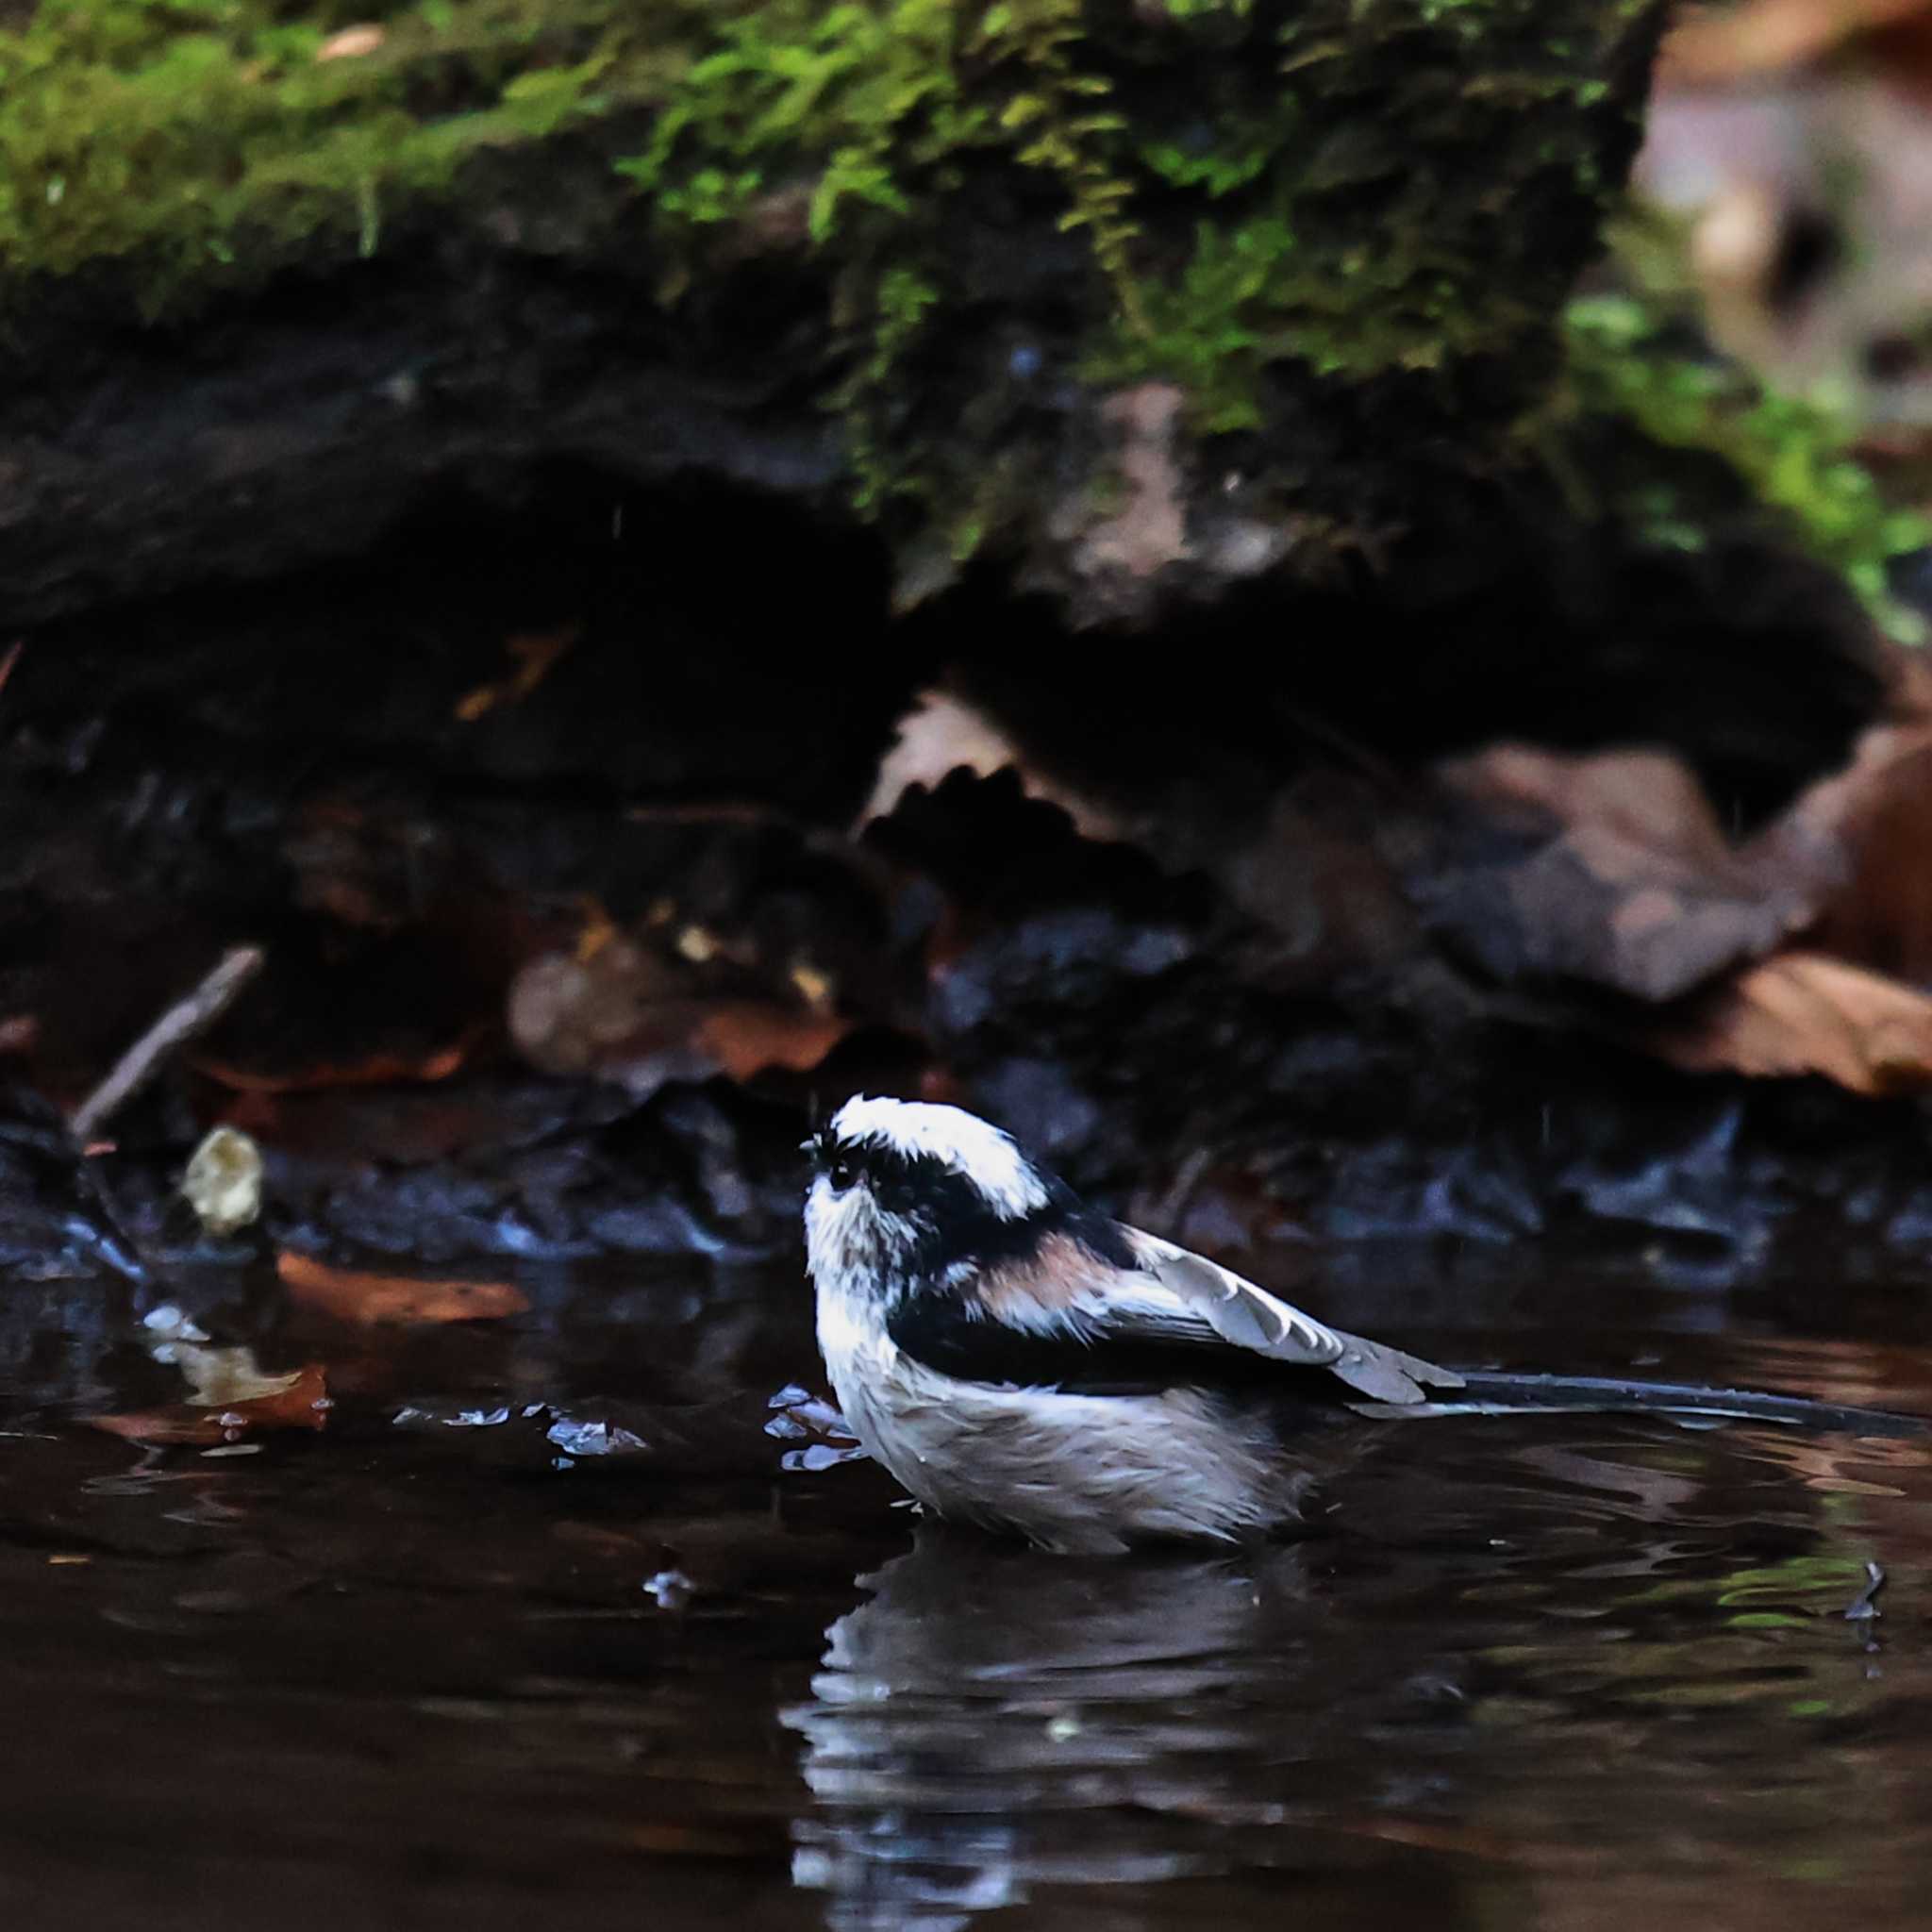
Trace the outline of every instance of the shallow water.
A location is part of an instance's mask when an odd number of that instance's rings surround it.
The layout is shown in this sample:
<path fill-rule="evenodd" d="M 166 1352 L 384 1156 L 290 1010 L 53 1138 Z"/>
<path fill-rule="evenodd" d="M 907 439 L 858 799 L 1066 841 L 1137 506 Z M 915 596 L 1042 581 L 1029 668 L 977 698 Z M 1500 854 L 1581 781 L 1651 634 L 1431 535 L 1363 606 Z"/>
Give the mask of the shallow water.
<path fill-rule="evenodd" d="M 1328 1536 L 1262 1555 L 1086 1562 L 1038 1557 L 917 1524 L 787 1385 L 819 1386 L 803 1291 L 791 1270 L 524 1281 L 532 1311 L 506 1322 L 365 1331 L 291 1312 L 275 1282 L 173 1281 L 166 1293 L 217 1341 L 246 1342 L 264 1370 L 321 1363 L 333 1403 L 324 1425 L 157 1451 L 84 1423 L 177 1399 L 185 1387 L 145 1298 L 125 1285 L 8 1288 L 0 1309 L 0 1911 L 9 1926 L 506 1927 L 545 1922 L 858 1928 L 1334 1925 L 1607 1926 L 1670 1911 L 1713 1926 L 1921 1924 L 1932 1810 L 1932 1463 L 1924 1445 L 1584 1418 L 1369 1424 Z M 1739 1380 L 1932 1412 L 1925 1284 L 1790 1285 L 1724 1297 L 1657 1289 L 1570 1265 L 1482 1279 L 1417 1257 L 1318 1269 L 1300 1255 L 1291 1286 L 1316 1308 L 1460 1360 Z M 1846 1620 L 1872 1559 L 1887 1572 L 1878 1619 Z"/>

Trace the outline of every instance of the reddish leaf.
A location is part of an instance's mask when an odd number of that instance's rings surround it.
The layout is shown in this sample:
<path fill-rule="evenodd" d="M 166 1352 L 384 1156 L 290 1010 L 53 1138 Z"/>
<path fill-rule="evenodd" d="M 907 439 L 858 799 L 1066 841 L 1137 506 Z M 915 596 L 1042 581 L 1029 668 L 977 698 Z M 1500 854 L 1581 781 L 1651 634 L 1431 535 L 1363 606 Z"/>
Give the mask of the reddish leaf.
<path fill-rule="evenodd" d="M 849 1023 L 835 1015 L 758 1002 L 741 1001 L 719 1004 L 699 1020 L 694 1038 L 730 1077 L 743 1081 L 771 1067 L 805 1073 L 818 1066 L 849 1030 Z"/>
<path fill-rule="evenodd" d="M 285 1377 L 269 1378 L 282 1385 L 263 1393 L 211 1406 L 182 1402 L 148 1411 L 88 1418 L 91 1427 L 142 1443 L 216 1446 L 240 1442 L 258 1431 L 291 1428 L 324 1429 L 330 1407 L 324 1365 L 314 1362 Z"/>
<path fill-rule="evenodd" d="M 1932 1089 L 1932 998 L 1895 980 L 1816 953 L 1789 951 L 1757 964 L 1691 1002 L 1680 1019 L 1643 1031 L 1642 1043 L 1674 1065 L 1696 1072 L 1730 1071 L 1754 1075 L 1820 1074 L 1857 1093 L 1879 1097 Z"/>
<path fill-rule="evenodd" d="M 196 1071 L 233 1091 L 255 1094 L 280 1094 L 331 1088 L 438 1082 L 448 1078 L 462 1067 L 470 1042 L 460 1041 L 414 1059 L 394 1054 L 375 1054 L 363 1060 L 339 1065 L 322 1064 L 278 1072 L 258 1071 L 198 1056 L 190 1062 Z"/>
<path fill-rule="evenodd" d="M 276 1270 L 292 1301 L 343 1322 L 370 1325 L 391 1324 L 429 1324 L 501 1318 L 525 1313 L 531 1305 L 521 1291 L 508 1283 L 460 1279 L 429 1279 L 338 1269 L 300 1254 L 285 1251 L 277 1255 Z"/>

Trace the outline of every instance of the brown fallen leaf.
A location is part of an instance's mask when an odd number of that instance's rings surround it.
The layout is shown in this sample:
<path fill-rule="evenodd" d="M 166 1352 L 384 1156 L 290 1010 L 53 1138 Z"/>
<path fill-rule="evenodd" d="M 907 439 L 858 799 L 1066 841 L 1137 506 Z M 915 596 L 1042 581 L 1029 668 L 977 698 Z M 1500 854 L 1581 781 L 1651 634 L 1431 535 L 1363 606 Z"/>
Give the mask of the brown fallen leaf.
<path fill-rule="evenodd" d="M 320 1064 L 279 1071 L 258 1070 L 206 1057 L 190 1057 L 192 1069 L 234 1092 L 270 1095 L 303 1092 L 334 1088 L 434 1083 L 446 1080 L 462 1067 L 471 1043 L 468 1039 L 428 1051 L 417 1058 L 396 1053 L 375 1053 L 363 1059 L 335 1065 Z"/>
<path fill-rule="evenodd" d="M 291 1251 L 282 1251 L 276 1257 L 277 1274 L 292 1301 L 342 1322 L 366 1325 L 443 1323 L 502 1318 L 528 1312 L 530 1301 L 511 1284 L 486 1280 L 431 1279 L 340 1269 Z"/>
<path fill-rule="evenodd" d="M 1862 37 L 1899 27 L 1925 13 L 1925 0 L 1744 0 L 1740 6 L 1686 8 L 1666 39 L 1658 57 L 1657 85 L 1662 88 L 1744 84 L 1822 60 Z"/>
<path fill-rule="evenodd" d="M 1010 769 L 1026 795 L 1064 809 L 1083 836 L 1101 841 L 1120 837 L 1120 826 L 1105 808 L 1031 765 L 1015 741 L 987 713 L 952 692 L 935 689 L 918 694 L 913 708 L 899 721 L 896 740 L 882 758 L 870 798 L 858 818 L 856 831 L 891 814 L 909 789 L 934 790 L 954 771 L 965 769 L 984 778 Z"/>
<path fill-rule="evenodd" d="M 771 1068 L 806 1073 L 820 1065 L 850 1029 L 850 1023 L 836 1015 L 753 1001 L 720 1002 L 702 1016 L 694 1029 L 694 1039 L 730 1077 L 742 1081 Z"/>
<path fill-rule="evenodd" d="M 533 1065 L 558 1074 L 593 1074 L 644 1097 L 668 1080 L 703 1078 L 722 1073 L 741 1081 L 772 1068 L 802 1073 L 816 1067 L 851 1029 L 852 1022 L 832 1009 L 831 981 L 808 962 L 793 962 L 781 983 L 786 999 L 719 990 L 712 965 L 732 974 L 725 984 L 742 986 L 757 979 L 726 946 L 699 926 L 686 925 L 670 937 L 677 955 L 671 958 L 620 933 L 600 932 L 595 947 L 544 955 L 523 967 L 512 983 L 508 1005 L 508 1030 L 517 1047 Z"/>
<path fill-rule="evenodd" d="M 324 1365 L 314 1362 L 284 1376 L 253 1378 L 256 1386 L 272 1385 L 258 1392 L 213 1404 L 183 1402 L 146 1411 L 87 1418 L 91 1427 L 138 1442 L 211 1447 L 241 1442 L 256 1432 L 289 1428 L 324 1429 L 331 1407 Z M 208 1354 L 245 1354 L 242 1350 L 211 1351 Z"/>
<path fill-rule="evenodd" d="M 575 1075 L 656 1051 L 674 1057 L 686 1047 L 692 1016 L 689 984 L 671 965 L 627 939 L 605 933 L 593 948 L 540 956 L 518 972 L 508 995 L 508 1025 L 512 1041 L 527 1059 L 546 1072 Z"/>
<path fill-rule="evenodd" d="M 1818 1074 L 1857 1093 L 1883 1098 L 1932 1089 L 1932 997 L 1882 974 L 1816 953 L 1792 949 L 1757 963 L 1692 1000 L 1673 1020 L 1642 1029 L 1637 1037 L 1646 1049 L 1683 1070 L 1777 1076 Z"/>
<path fill-rule="evenodd" d="M 1674 755 L 1641 749 L 1574 755 L 1507 742 L 1438 767 L 1438 780 L 1464 808 L 1468 860 L 1442 865 L 1430 878 L 1424 900 L 1433 924 L 1499 977 L 1536 976 L 1582 981 L 1658 1004 L 1680 997 L 1741 961 L 1766 956 L 1819 910 L 1836 858 L 1827 849 L 1802 863 L 1796 839 L 1759 853 L 1731 846 L 1693 773 Z"/>
<path fill-rule="evenodd" d="M 1786 814 L 1753 843 L 1752 856 L 1792 872 L 1806 867 L 1831 876 L 1819 919 L 1804 935 L 1807 949 L 1830 953 L 1914 982 L 1932 982 L 1932 869 L 1924 860 L 1932 844 L 1932 722 L 1921 717 L 1874 727 L 1863 734 L 1847 767 L 1807 789 Z"/>

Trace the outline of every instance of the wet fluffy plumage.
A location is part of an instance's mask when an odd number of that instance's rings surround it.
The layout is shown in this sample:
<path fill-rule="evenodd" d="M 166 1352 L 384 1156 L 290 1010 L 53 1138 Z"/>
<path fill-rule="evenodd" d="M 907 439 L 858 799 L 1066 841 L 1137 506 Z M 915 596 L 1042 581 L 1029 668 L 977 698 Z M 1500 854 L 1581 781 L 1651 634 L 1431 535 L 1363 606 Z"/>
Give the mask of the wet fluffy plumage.
<path fill-rule="evenodd" d="M 846 1102 L 813 1144 L 817 1168 L 805 1208 L 808 1262 L 816 1285 L 819 1340 L 845 1416 L 868 1449 L 928 1508 L 1067 1552 L 1110 1552 L 1145 1540 L 1239 1541 L 1294 1521 L 1310 1484 L 1303 1459 L 1284 1457 L 1266 1396 L 1224 1391 L 1216 1383 L 1274 1362 L 1284 1385 L 1315 1370 L 1337 1395 L 1402 1406 L 1460 1382 L 1451 1372 L 1326 1325 L 1212 1262 L 1095 1214 L 998 1129 L 958 1108 L 862 1097 Z"/>

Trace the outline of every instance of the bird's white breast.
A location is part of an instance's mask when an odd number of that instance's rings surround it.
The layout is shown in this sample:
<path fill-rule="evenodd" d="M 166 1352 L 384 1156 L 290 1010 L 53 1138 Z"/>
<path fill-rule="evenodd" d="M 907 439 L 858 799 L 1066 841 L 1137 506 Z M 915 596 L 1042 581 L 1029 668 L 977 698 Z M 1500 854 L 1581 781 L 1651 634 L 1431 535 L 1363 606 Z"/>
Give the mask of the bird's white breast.
<path fill-rule="evenodd" d="M 1163 1539 L 1234 1541 L 1272 1527 L 1293 1514 L 1305 1482 L 1277 1460 L 1274 1441 L 1251 1431 L 1212 1396 L 1183 1388 L 1147 1395 L 1100 1396 L 962 1381 L 930 1370 L 891 1342 L 875 1306 L 835 1281 L 817 1290 L 817 1334 L 841 1411 L 865 1448 L 919 1501 L 936 1513 L 1024 1536 L 1045 1548 L 1070 1553 L 1112 1554 L 1138 1541 Z"/>
<path fill-rule="evenodd" d="M 1177 1538 L 1235 1541 L 1293 1517 L 1307 1478 L 1279 1461 L 1272 1433 L 1213 1395 L 1183 1387 L 1149 1394 L 1100 1396 L 957 1379 L 929 1368 L 896 1345 L 886 1329 L 885 1286 L 903 1276 L 910 1230 L 876 1208 L 864 1186 L 837 1191 L 821 1176 L 808 1192 L 806 1214 L 808 1256 L 815 1285 L 818 1341 L 842 1413 L 860 1441 L 921 1504 L 940 1514 L 1019 1534 L 1047 1548 L 1074 1553 L 1112 1553 L 1137 1541 Z"/>

